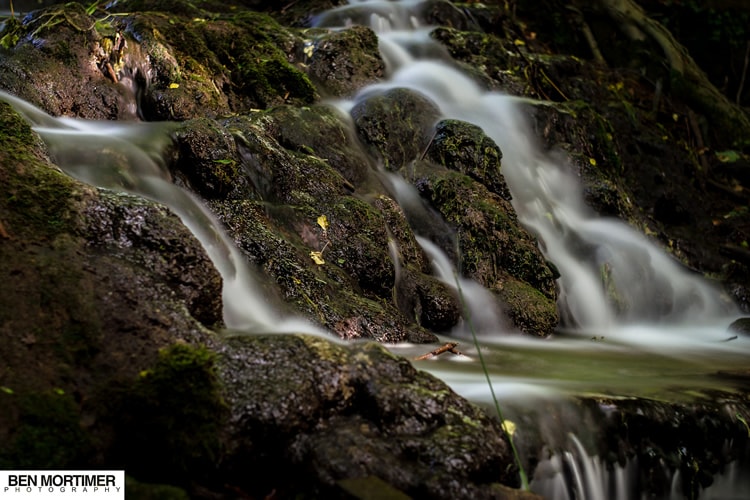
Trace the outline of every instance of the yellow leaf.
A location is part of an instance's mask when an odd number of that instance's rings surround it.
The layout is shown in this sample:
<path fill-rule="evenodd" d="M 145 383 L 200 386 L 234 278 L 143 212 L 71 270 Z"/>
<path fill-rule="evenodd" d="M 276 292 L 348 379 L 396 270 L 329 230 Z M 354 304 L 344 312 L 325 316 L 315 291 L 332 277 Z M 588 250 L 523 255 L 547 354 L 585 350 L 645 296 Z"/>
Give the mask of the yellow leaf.
<path fill-rule="evenodd" d="M 516 426 L 515 423 L 509 420 L 504 420 L 502 424 L 502 426 L 504 430 L 508 435 L 513 436 L 516 430 Z"/>
<path fill-rule="evenodd" d="M 679 119 L 679 115 L 677 113 L 673 113 L 672 117 L 675 122 L 677 122 Z"/>
<path fill-rule="evenodd" d="M 596 160 L 593 158 L 589 158 L 589 162 L 592 166 L 596 166 L 597 164 Z"/>
<path fill-rule="evenodd" d="M 525 43 L 524 41 L 519 39 L 515 39 L 513 43 L 517 46 L 521 46 L 525 45 Z"/>
<path fill-rule="evenodd" d="M 169 86 L 170 89 L 175 89 L 179 88 L 179 84 L 177 83 L 171 83 Z"/>
<path fill-rule="evenodd" d="M 323 258 L 322 252 L 314 251 L 310 251 L 310 256 L 314 262 L 318 265 L 322 265 L 326 263 L 325 262 Z"/>
<path fill-rule="evenodd" d="M 322 215 L 317 218 L 317 222 L 320 227 L 325 231 L 327 230 L 329 224 L 326 215 Z"/>

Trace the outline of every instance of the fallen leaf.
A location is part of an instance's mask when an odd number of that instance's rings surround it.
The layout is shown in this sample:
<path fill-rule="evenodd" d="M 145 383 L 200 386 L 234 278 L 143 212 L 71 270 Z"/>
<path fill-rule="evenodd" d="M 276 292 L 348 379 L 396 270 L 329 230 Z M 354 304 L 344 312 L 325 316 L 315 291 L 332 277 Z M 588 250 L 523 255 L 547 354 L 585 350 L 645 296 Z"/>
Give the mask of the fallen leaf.
<path fill-rule="evenodd" d="M 316 251 L 310 251 L 310 256 L 314 262 L 318 265 L 322 265 L 325 264 L 325 260 L 323 258 L 322 252 Z"/>

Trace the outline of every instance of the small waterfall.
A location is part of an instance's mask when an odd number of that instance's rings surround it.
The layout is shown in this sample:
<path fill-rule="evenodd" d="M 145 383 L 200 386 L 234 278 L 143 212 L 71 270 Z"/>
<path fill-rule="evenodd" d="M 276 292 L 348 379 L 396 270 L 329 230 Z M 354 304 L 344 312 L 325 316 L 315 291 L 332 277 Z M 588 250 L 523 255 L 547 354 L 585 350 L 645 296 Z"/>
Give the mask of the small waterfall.
<path fill-rule="evenodd" d="M 586 499 L 629 500 L 638 498 L 636 485 L 638 481 L 637 465 L 633 460 L 622 466 L 615 464 L 608 465 L 597 456 L 593 456 L 588 453 L 576 435 L 571 433 L 568 437 L 570 444 L 570 449 L 557 452 L 539 464 L 531 483 L 531 490 L 545 498 L 560 500 L 581 500 Z"/>
<path fill-rule="evenodd" d="M 437 59 L 434 55 L 440 52 L 435 41 L 424 35 L 429 31 L 419 17 L 421 2 L 410 0 L 389 2 L 375 1 L 353 2 L 318 17 L 318 25 L 341 29 L 356 23 L 368 25 L 378 33 L 382 54 L 391 73 L 389 80 L 363 89 L 349 102 L 339 103 L 340 109 L 351 109 L 354 103 L 380 92 L 399 87 L 411 88 L 430 98 L 440 109 L 444 117 L 462 120 L 478 125 L 499 145 L 503 153 L 502 169 L 513 196 L 513 204 L 521 222 L 539 238 L 544 255 L 560 270 L 560 307 L 569 324 L 589 331 L 599 331 L 623 324 L 688 322 L 707 324 L 737 313 L 735 306 L 702 278 L 689 272 L 642 235 L 620 221 L 598 217 L 584 203 L 580 185 L 568 167 L 541 151 L 529 126 L 524 104 L 530 100 L 482 90 L 476 83 L 449 64 Z M 618 311 L 611 303 L 614 296 L 618 305 Z"/>
<path fill-rule="evenodd" d="M 428 239 L 417 236 L 417 241 L 430 258 L 437 277 L 456 292 L 462 299 L 462 305 L 466 311 L 465 317 L 467 321 L 460 323 L 452 333 L 458 337 L 466 337 L 471 333 L 471 329 L 479 335 L 490 335 L 499 332 L 508 332 L 512 327 L 504 316 L 496 299 L 491 293 L 476 281 L 460 277 L 447 256 L 440 248 Z"/>
<path fill-rule="evenodd" d="M 172 141 L 170 133 L 176 129 L 177 123 L 128 123 L 104 121 L 93 121 L 52 117 L 35 107 L 7 93 L 0 91 L 0 99 L 10 104 L 30 122 L 45 142 L 56 163 L 69 175 L 94 186 L 132 193 L 166 205 L 175 213 L 198 239 L 223 278 L 223 292 L 224 320 L 228 328 L 243 331 L 273 333 L 302 332 L 338 340 L 301 319 L 281 317 L 258 286 L 258 281 L 244 256 L 224 231 L 221 225 L 196 197 L 171 182 L 171 177 L 161 159 L 164 149 Z"/>

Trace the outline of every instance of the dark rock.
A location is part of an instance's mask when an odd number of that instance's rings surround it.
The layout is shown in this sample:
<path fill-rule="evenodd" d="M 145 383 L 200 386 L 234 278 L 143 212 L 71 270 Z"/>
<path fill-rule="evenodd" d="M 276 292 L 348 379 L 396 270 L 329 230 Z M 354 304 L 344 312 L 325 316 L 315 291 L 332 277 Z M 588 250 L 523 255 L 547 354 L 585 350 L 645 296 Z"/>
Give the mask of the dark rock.
<path fill-rule="evenodd" d="M 273 121 L 266 125 L 266 129 L 285 149 L 322 158 L 354 186 L 358 187 L 370 179 L 370 160 L 359 148 L 354 137 L 332 107 L 317 105 L 309 107 L 278 106 L 270 110 L 266 118 Z"/>
<path fill-rule="evenodd" d="M 469 123 L 453 120 L 442 120 L 435 126 L 435 134 L 425 157 L 449 169 L 455 170 L 471 177 L 485 186 L 491 191 L 507 201 L 511 201 L 511 194 L 501 172 L 501 163 L 502 153 L 494 141 L 485 135 L 481 128 Z"/>
<path fill-rule="evenodd" d="M 533 237 L 521 227 L 509 202 L 497 195 L 488 191 L 486 187 L 463 174 L 420 163 L 415 170 L 415 183 L 421 194 L 457 229 L 459 250 L 458 257 L 464 275 L 477 281 L 488 289 L 495 291 L 505 300 L 509 314 L 517 327 L 528 333 L 543 336 L 551 333 L 558 319 L 555 301 L 556 293 L 552 271 L 547 265 Z"/>
<path fill-rule="evenodd" d="M 312 41 L 308 42 L 311 52 L 305 59 L 310 77 L 322 87 L 322 91 L 336 97 L 349 96 L 365 86 L 374 83 L 384 75 L 385 65 L 379 53 L 377 36 L 371 29 L 363 26 L 354 26 L 342 31 L 332 31 Z"/>
<path fill-rule="evenodd" d="M 736 320 L 730 324 L 728 328 L 728 332 L 739 335 L 746 336 L 750 334 L 750 318 L 744 317 Z"/>
<path fill-rule="evenodd" d="M 421 157 L 429 143 L 433 130 L 433 126 L 439 116 L 439 112 L 434 103 L 420 94 L 408 89 L 393 89 L 382 94 L 362 96 L 351 111 L 358 136 L 381 161 L 386 169 L 396 171 L 409 163 Z"/>
<path fill-rule="evenodd" d="M 244 487 L 260 495 L 273 489 L 284 494 L 300 491 L 326 496 L 344 479 L 373 475 L 412 497 L 449 498 L 487 498 L 509 448 L 499 427 L 480 410 L 464 403 L 435 378 L 416 371 L 407 361 L 395 357 L 376 344 L 363 344 L 346 349 L 315 338 L 287 336 L 273 339 L 250 337 L 229 339 L 223 351 L 221 366 L 227 382 L 226 399 L 232 411 L 232 444 L 229 451 L 244 460 L 229 463 Z M 500 473 L 500 482 L 515 482 L 515 470 Z M 249 478 L 244 472 L 248 467 L 264 472 Z M 285 372 L 283 379 L 275 374 Z"/>
<path fill-rule="evenodd" d="M 182 123 L 175 134 L 177 144 L 178 156 L 172 167 L 181 183 L 207 199 L 234 197 L 253 197 L 254 194 L 248 180 L 241 175 L 240 158 L 234 139 L 219 123 L 208 118 L 199 118 Z"/>
<path fill-rule="evenodd" d="M 38 106 L 53 115 L 77 116 L 90 119 L 135 119 L 137 111 L 135 97 L 129 89 L 114 82 L 105 68 L 110 56 L 104 49 L 107 37 L 97 31 L 94 17 L 88 15 L 81 4 L 72 2 L 49 7 L 25 17 L 22 22 L 15 21 L 7 22 L 1 36 L 4 47 L 0 62 L 0 88 L 5 90 Z"/>

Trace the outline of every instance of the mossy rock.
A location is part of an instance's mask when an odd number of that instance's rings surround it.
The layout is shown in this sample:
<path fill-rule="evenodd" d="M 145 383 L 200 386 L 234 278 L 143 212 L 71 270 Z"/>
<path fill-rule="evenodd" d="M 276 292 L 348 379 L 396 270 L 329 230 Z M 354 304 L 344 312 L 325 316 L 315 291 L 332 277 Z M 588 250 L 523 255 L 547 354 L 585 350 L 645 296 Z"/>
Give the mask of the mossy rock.
<path fill-rule="evenodd" d="M 3 48 L 3 56 L 0 60 L 0 88 L 26 100 L 54 115 L 80 116 L 91 119 L 135 119 L 133 102 L 126 89 L 112 81 L 104 68 L 103 34 L 99 33 L 96 19 L 88 14 L 80 3 L 71 2 L 36 10 L 19 22 L 8 23 L 0 37 Z"/>
<path fill-rule="evenodd" d="M 182 123 L 175 133 L 178 151 L 178 158 L 172 165 L 172 169 L 176 171 L 177 177 L 187 184 L 195 192 L 207 199 L 234 197 L 253 197 L 253 190 L 248 180 L 241 175 L 241 159 L 232 135 L 218 123 L 208 118 L 198 118 Z"/>
<path fill-rule="evenodd" d="M 4 430 L 0 435 L 0 466 L 7 469 L 22 469 L 29 468 L 42 469 L 71 468 L 80 467 L 88 461 L 93 450 L 91 437 L 81 425 L 80 405 L 60 388 L 42 392 L 20 390 L 16 392 L 6 386 L 0 393 L 0 420 L 3 424 Z"/>
<path fill-rule="evenodd" d="M 268 207 L 258 202 L 242 201 L 212 203 L 214 210 L 250 260 L 271 277 L 278 289 L 278 293 L 266 285 L 269 302 L 284 310 L 289 303 L 293 304 L 295 313 L 301 312 L 312 321 L 327 328 L 346 339 L 368 338 L 388 342 L 410 341 L 415 342 L 434 342 L 436 338 L 413 323 L 414 318 L 401 315 L 392 300 L 393 268 L 385 248 L 371 247 L 369 241 L 358 233 L 363 230 L 384 231 L 383 227 L 361 226 L 346 211 L 334 212 L 331 208 L 324 214 L 308 207 Z M 344 210 L 353 200 L 359 211 L 364 211 L 377 220 L 381 217 L 366 204 L 345 197 L 346 202 L 338 208 Z M 347 264 L 345 257 L 348 253 L 369 252 L 370 256 Z M 309 253 L 323 249 L 323 264 L 315 264 Z M 330 223 L 326 234 L 317 222 L 317 218 L 325 214 Z M 382 277 L 382 281 L 374 279 L 369 273 Z M 335 213 L 340 213 L 343 219 L 339 220 Z M 363 284 L 371 288 L 363 291 Z"/>
<path fill-rule="evenodd" d="M 556 304 L 537 290 L 526 283 L 509 277 L 493 289 L 506 306 L 505 311 L 515 326 L 523 332 L 538 336 L 546 336 L 553 332 L 559 322 L 559 314 Z"/>
<path fill-rule="evenodd" d="M 371 178 L 370 160 L 357 146 L 355 137 L 344 123 L 336 110 L 329 106 L 316 105 L 307 107 L 277 106 L 268 111 L 267 118 L 272 121 L 266 126 L 267 132 L 274 137 L 283 148 L 292 151 L 322 158 L 356 188 L 365 183 Z"/>
<path fill-rule="evenodd" d="M 219 122 L 234 136 L 237 143 L 243 168 L 243 173 L 263 200 L 284 205 L 309 205 L 321 210 L 335 202 L 338 197 L 351 191 L 351 184 L 325 160 L 306 151 L 302 152 L 287 150 L 276 141 L 273 134 L 277 132 L 272 118 L 263 112 L 251 115 L 231 117 Z"/>
<path fill-rule="evenodd" d="M 501 172 L 501 165 L 502 153 L 496 143 L 484 133 L 480 127 L 469 123 L 456 120 L 443 120 L 437 123 L 434 136 L 424 157 L 446 168 L 458 171 L 471 177 L 505 200 L 511 201 L 511 194 Z"/>
<path fill-rule="evenodd" d="M 493 289 L 510 278 L 527 284 L 539 293 L 540 305 L 546 302 L 546 310 L 554 309 L 556 295 L 553 274 L 540 252 L 535 239 L 521 227 L 510 203 L 467 176 L 458 172 L 441 170 L 431 165 L 421 164 L 417 167 L 414 181 L 420 192 L 443 216 L 446 220 L 456 227 L 458 240 L 458 266 L 464 275 L 477 281 L 487 288 Z M 539 324 L 549 328 L 531 328 L 527 332 L 545 336 L 553 331 L 547 314 Z M 525 330 L 530 326 L 526 320 L 516 326 Z"/>
<path fill-rule="evenodd" d="M 364 96 L 351 110 L 358 137 L 366 144 L 371 152 L 382 161 L 386 169 L 396 171 L 413 161 L 421 157 L 433 134 L 433 126 L 439 116 L 439 111 L 433 101 L 410 89 L 397 88 L 381 94 Z"/>
<path fill-rule="evenodd" d="M 204 347 L 196 347 L 185 344 L 177 344 L 161 350 L 154 366 L 141 372 L 131 386 L 126 388 L 115 405 L 114 424 L 117 440 L 114 446 L 114 459 L 128 464 L 128 473 L 143 481 L 172 481 L 185 484 L 195 479 L 196 471 L 204 470 L 207 474 L 219 463 L 222 453 L 222 435 L 228 411 L 223 399 L 221 383 L 215 367 L 215 354 Z"/>
<path fill-rule="evenodd" d="M 364 26 L 356 25 L 346 30 L 328 32 L 308 42 L 312 50 L 310 56 L 306 58 L 308 72 L 313 80 L 318 82 L 324 92 L 332 96 L 339 97 L 349 96 L 369 84 L 374 83 L 384 76 L 385 65 L 380 55 L 377 36 L 370 28 Z"/>
<path fill-rule="evenodd" d="M 414 497 L 445 498 L 476 498 L 484 495 L 493 479 L 510 484 L 515 481 L 515 469 L 502 466 L 509 447 L 498 424 L 476 407 L 461 400 L 438 379 L 416 370 L 409 362 L 390 353 L 378 344 L 372 343 L 343 347 L 315 337 L 278 336 L 274 337 L 234 337 L 229 339 L 220 363 L 221 371 L 232 384 L 227 387 L 227 400 L 233 411 L 235 448 L 243 451 L 243 463 L 227 463 L 232 469 L 239 466 L 237 478 L 245 488 L 257 494 L 276 488 L 278 493 L 290 496 L 299 490 L 318 497 L 328 497 L 341 486 L 337 483 L 343 479 L 375 475 L 394 488 Z M 248 467 L 264 472 L 249 479 L 243 472 Z M 456 480 L 463 477 L 475 478 L 470 481 Z M 261 455 L 253 450 L 265 450 Z"/>

